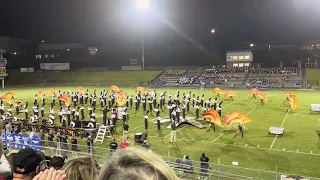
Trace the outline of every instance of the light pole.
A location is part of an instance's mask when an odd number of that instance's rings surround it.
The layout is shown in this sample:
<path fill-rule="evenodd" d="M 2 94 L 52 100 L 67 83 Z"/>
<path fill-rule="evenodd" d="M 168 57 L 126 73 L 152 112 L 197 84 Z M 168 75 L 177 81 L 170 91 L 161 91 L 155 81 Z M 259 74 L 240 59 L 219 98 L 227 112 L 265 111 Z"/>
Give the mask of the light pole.
<path fill-rule="evenodd" d="M 149 9 L 150 2 L 148 1 L 150 0 L 137 0 L 136 3 L 136 8 L 141 10 L 142 11 L 147 11 L 145 10 Z M 144 50 L 145 52 L 144 43 L 144 28 L 142 24 L 142 28 L 141 39 L 142 43 L 142 59 L 141 57 L 142 63 L 142 70 L 146 69 L 145 68 L 145 54 Z"/>

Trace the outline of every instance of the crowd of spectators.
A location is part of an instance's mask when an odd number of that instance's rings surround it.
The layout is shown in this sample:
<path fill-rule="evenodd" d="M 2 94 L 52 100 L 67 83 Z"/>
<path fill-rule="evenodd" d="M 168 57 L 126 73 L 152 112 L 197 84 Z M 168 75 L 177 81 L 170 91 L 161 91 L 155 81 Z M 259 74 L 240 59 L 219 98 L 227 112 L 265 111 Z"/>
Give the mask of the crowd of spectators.
<path fill-rule="evenodd" d="M 278 68 L 254 68 L 250 69 L 251 74 L 252 73 L 267 74 L 301 74 L 301 68 L 293 67 L 286 67 L 280 68 L 280 67 Z"/>
<path fill-rule="evenodd" d="M 74 71 L 81 72 L 106 72 L 107 70 L 107 68 L 105 67 L 93 67 L 89 68 L 91 67 L 88 67 L 84 68 L 79 68 L 74 70 Z"/>
<path fill-rule="evenodd" d="M 286 80 L 285 78 L 277 79 L 270 79 L 263 78 L 259 79 L 249 79 L 248 84 L 253 85 L 283 85 L 283 84 Z"/>
<path fill-rule="evenodd" d="M 187 69 L 168 69 L 170 70 L 166 70 L 163 74 L 163 76 L 167 77 L 174 76 L 180 76 L 184 75 L 187 71 Z"/>
<path fill-rule="evenodd" d="M 190 84 L 198 84 L 199 82 L 199 78 L 196 76 L 192 77 L 180 77 L 180 79 L 178 81 L 179 84 L 185 84 L 183 85 Z"/>

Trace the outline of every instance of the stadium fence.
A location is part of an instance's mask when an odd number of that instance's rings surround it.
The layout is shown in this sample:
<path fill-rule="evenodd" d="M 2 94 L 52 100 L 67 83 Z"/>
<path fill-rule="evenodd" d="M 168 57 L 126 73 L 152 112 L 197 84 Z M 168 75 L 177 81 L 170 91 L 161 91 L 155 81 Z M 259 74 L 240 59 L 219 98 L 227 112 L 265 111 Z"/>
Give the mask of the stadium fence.
<path fill-rule="evenodd" d="M 222 164 L 220 162 L 220 158 L 216 159 L 216 162 L 212 163 L 209 163 L 209 170 L 205 173 L 201 173 L 200 161 L 192 160 L 192 166 L 183 163 L 182 158 L 171 157 L 170 152 L 165 156 L 160 156 L 165 160 L 181 179 L 198 179 L 201 175 L 210 180 L 254 180 L 252 179 L 261 180 L 280 180 L 284 177 L 292 174 L 278 172 L 277 166 L 274 171 L 268 171 L 241 167 Z M 111 155 L 109 148 L 102 148 L 98 147 L 88 148 L 88 146 L 82 145 L 77 144 L 77 151 L 72 151 L 72 145 L 68 144 L 53 142 L 46 141 L 42 141 L 42 146 L 28 145 L 26 146 L 28 147 L 40 150 L 49 156 L 66 156 L 70 159 L 75 158 L 79 156 L 91 156 L 95 161 L 101 165 L 105 164 Z M 12 152 L 17 151 L 17 145 L 21 147 L 27 145 L 14 142 L 8 142 L 7 146 L 11 153 Z M 320 180 L 320 178 L 304 177 L 304 179 L 316 180 Z M 293 175 L 293 177 L 300 177 L 302 176 Z"/>

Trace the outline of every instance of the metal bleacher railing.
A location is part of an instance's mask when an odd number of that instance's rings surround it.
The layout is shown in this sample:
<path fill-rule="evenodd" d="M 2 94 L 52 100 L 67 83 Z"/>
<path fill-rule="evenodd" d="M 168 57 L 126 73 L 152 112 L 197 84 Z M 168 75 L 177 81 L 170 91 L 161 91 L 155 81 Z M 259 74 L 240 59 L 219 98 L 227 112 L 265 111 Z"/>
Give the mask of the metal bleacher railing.
<path fill-rule="evenodd" d="M 161 156 L 176 173 L 181 179 L 197 179 L 202 175 L 204 179 L 211 180 L 251 180 L 255 179 L 260 180 L 280 180 L 287 173 L 281 173 L 277 171 L 277 167 L 275 167 L 275 171 L 267 171 L 255 169 L 241 167 L 221 164 L 218 158 L 216 163 L 209 163 L 209 167 L 205 173 L 201 172 L 201 168 L 200 165 L 200 161 L 192 160 L 192 165 L 183 163 L 182 159 L 175 158 L 170 156 L 170 152 L 165 156 Z M 107 162 L 110 155 L 110 148 L 102 148 L 96 147 L 90 148 L 87 146 L 81 145 L 77 145 L 77 151 L 73 151 L 71 144 L 58 143 L 56 142 L 42 141 L 42 146 L 28 145 L 28 147 L 40 150 L 48 156 L 66 156 L 70 159 L 75 158 L 79 156 L 90 156 L 100 164 L 101 166 Z M 21 147 L 26 145 L 18 144 L 14 142 L 9 142 L 7 146 L 10 152 L 17 150 L 17 144 Z M 309 178 L 305 177 L 305 179 L 316 180 L 320 180 L 319 178 Z"/>

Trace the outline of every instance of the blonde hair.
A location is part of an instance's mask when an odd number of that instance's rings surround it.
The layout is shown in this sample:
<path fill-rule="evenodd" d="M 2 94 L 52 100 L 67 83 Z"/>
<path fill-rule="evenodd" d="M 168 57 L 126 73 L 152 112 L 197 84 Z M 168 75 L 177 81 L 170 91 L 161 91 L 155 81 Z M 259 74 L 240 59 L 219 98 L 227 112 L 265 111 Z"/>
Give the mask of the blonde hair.
<path fill-rule="evenodd" d="M 95 163 L 91 157 L 81 157 L 74 159 L 67 162 L 62 168 L 65 172 L 67 176 L 66 180 L 93 180 L 97 179 L 98 173 Z"/>
<path fill-rule="evenodd" d="M 159 156 L 149 151 L 146 151 L 139 148 L 129 147 L 125 150 L 118 151 L 112 155 L 107 164 L 102 168 L 99 176 L 99 180 L 146 180 L 144 179 L 153 180 L 179 180 L 175 173 L 163 159 Z"/>

